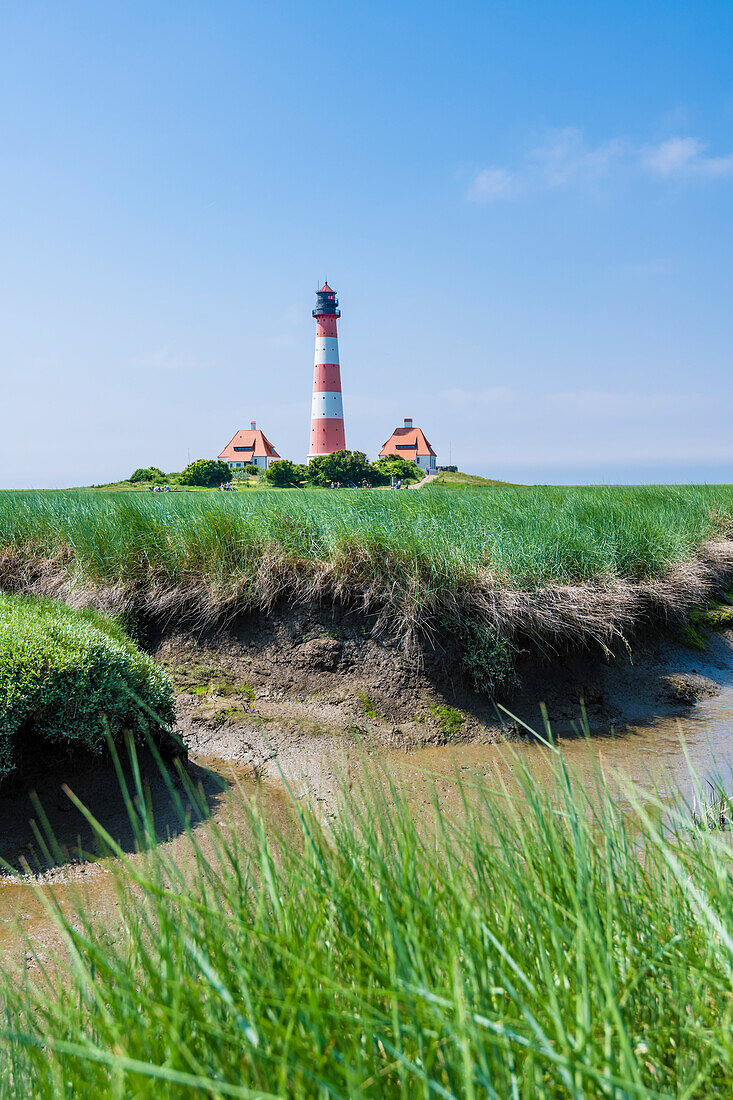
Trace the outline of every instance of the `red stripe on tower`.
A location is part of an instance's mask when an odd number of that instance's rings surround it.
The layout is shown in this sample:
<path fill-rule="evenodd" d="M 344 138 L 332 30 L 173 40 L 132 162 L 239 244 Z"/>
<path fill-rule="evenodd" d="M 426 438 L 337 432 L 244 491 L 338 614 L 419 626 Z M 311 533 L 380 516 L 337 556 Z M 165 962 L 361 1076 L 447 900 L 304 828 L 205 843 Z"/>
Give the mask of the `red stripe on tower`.
<path fill-rule="evenodd" d="M 312 314 L 316 321 L 316 333 L 310 447 L 308 459 L 345 449 L 345 436 L 338 345 L 337 322 L 340 312 L 335 292 L 326 283 L 317 293 L 317 304 Z"/>

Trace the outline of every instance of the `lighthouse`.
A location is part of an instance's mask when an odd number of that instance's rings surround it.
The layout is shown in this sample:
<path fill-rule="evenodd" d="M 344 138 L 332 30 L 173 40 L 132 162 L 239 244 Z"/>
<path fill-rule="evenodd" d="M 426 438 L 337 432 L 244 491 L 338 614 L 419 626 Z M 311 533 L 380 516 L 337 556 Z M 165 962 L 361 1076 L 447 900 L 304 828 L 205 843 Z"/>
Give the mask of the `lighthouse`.
<path fill-rule="evenodd" d="M 315 355 L 310 444 L 308 459 L 346 449 L 338 347 L 337 322 L 340 312 L 335 292 L 325 283 L 317 293 L 317 304 L 312 314 L 316 321 Z"/>

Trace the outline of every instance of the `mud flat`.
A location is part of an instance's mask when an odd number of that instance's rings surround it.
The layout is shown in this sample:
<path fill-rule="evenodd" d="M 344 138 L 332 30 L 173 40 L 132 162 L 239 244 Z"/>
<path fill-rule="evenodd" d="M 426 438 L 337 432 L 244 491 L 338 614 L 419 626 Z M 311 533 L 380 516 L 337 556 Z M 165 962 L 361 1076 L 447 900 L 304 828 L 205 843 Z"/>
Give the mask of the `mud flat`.
<path fill-rule="evenodd" d="M 471 689 L 457 655 L 447 647 L 423 652 L 419 660 L 382 635 L 370 635 L 363 616 L 323 609 L 293 608 L 287 615 L 245 616 L 224 629 L 202 633 L 173 633 L 158 639 L 153 652 L 169 671 L 178 692 L 178 730 L 192 754 L 231 760 L 255 775 L 278 780 L 284 773 L 302 790 L 327 800 L 339 775 L 347 774 L 355 755 L 466 745 L 482 746 L 510 740 L 532 740 L 526 728 L 541 729 L 545 712 L 555 734 L 567 738 L 585 722 L 596 735 L 685 717 L 698 702 L 717 697 L 730 683 L 733 665 L 733 633 L 712 634 L 705 652 L 689 648 L 668 631 L 636 636 L 633 648 L 605 654 L 592 651 L 555 656 L 523 655 L 517 665 L 521 686 L 490 699 Z"/>
<path fill-rule="evenodd" d="M 218 829 L 245 829 L 242 801 L 256 800 L 273 826 L 287 830 L 293 810 L 292 796 L 312 799 L 325 819 L 336 812 L 343 783 L 360 782 L 368 756 L 379 758 L 420 808 L 427 799 L 427 777 L 438 776 L 447 811 L 453 807 L 454 779 L 511 768 L 501 750 L 508 740 L 530 768 L 543 771 L 543 751 L 528 730 L 541 729 L 543 709 L 568 758 L 589 774 L 598 757 L 640 783 L 649 782 L 658 765 L 668 765 L 680 779 L 686 771 L 685 748 L 702 774 L 730 753 L 733 706 L 733 633 L 712 633 L 703 652 L 681 643 L 680 632 L 690 611 L 729 590 L 733 573 L 733 542 L 707 543 L 690 563 L 678 565 L 656 579 L 595 581 L 576 586 L 546 585 L 531 592 L 498 587 L 487 576 L 470 598 L 471 613 L 509 642 L 517 686 L 498 689 L 493 697 L 474 688 L 460 637 L 440 628 L 440 608 L 431 629 L 421 635 L 390 624 L 389 615 L 353 590 L 316 598 L 306 592 L 217 618 L 178 615 L 179 604 L 162 597 L 143 614 L 128 591 L 80 585 L 69 576 L 53 594 L 68 601 L 129 612 L 149 653 L 167 669 L 176 690 L 177 731 L 188 751 L 190 776 L 201 788 L 201 804 L 186 809 L 198 843 L 213 843 Z M 26 863 L 32 875 L 23 883 L 7 877 L 0 887 L 0 950 L 17 955 L 24 942 L 18 928 L 50 955 L 59 943 L 38 888 L 72 911 L 81 896 L 85 912 L 99 912 L 114 925 L 114 860 L 93 861 L 94 835 L 62 789 L 66 783 L 135 860 L 139 858 L 112 765 L 80 760 L 50 763 L 44 756 L 43 765 L 0 804 L 1 855 L 16 869 Z M 144 780 L 159 835 L 177 863 L 186 865 L 189 841 L 167 785 L 148 760 Z M 61 850 L 47 853 L 29 820 L 42 820 L 27 792 L 35 788 Z M 12 576 L 17 590 L 46 589 L 56 574 L 24 570 Z M 594 733 L 592 753 L 576 733 L 582 720 Z"/>
<path fill-rule="evenodd" d="M 553 662 L 527 662 L 522 689 L 502 699 L 512 718 L 469 689 L 445 651 L 418 665 L 395 644 L 368 637 L 358 616 L 300 609 L 283 618 L 245 617 L 225 629 L 198 635 L 176 632 L 156 639 L 154 653 L 167 667 L 177 687 L 178 732 L 189 749 L 188 774 L 201 793 L 197 805 L 188 802 L 179 784 L 176 792 L 186 807 L 183 819 L 153 760 L 142 757 L 143 787 L 155 815 L 156 830 L 170 857 L 183 867 L 191 857 L 185 823 L 193 824 L 195 841 L 206 850 L 221 829 L 244 834 L 252 825 L 244 805 L 255 800 L 269 825 L 282 836 L 294 825 L 292 797 L 312 799 L 324 819 L 336 813 L 343 784 L 362 783 L 370 755 L 378 759 L 419 813 L 431 813 L 433 787 L 445 813 L 461 812 L 456 777 L 466 783 L 492 776 L 504 781 L 523 763 L 539 776 L 548 771 L 545 748 L 521 725 L 542 729 L 541 703 L 570 765 L 591 783 L 598 764 L 641 785 L 670 780 L 684 785 L 691 766 L 704 776 L 733 759 L 733 631 L 711 635 L 706 652 L 694 651 L 670 638 L 646 639 L 635 652 L 600 661 L 577 655 Z M 7 874 L 0 883 L 0 954 L 6 962 L 35 968 L 55 958 L 63 942 L 47 909 L 49 898 L 67 914 L 84 913 L 101 918 L 114 934 L 117 859 L 95 860 L 95 834 L 64 791 L 67 784 L 120 844 L 133 863 L 141 861 L 115 771 L 109 763 L 67 760 L 50 775 L 39 772 L 1 801 L 2 859 L 31 872 L 21 881 Z M 39 802 L 58 845 L 56 854 L 45 852 Z M 577 733 L 584 715 L 594 735 L 589 743 Z"/>

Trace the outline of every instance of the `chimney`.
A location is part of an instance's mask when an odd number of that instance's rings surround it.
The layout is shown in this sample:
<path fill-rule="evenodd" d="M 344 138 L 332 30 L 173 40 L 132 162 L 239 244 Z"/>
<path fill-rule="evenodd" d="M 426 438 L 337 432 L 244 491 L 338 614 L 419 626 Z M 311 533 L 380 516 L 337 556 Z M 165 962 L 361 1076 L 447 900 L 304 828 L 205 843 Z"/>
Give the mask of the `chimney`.
<path fill-rule="evenodd" d="M 413 422 L 412 418 L 405 418 L 404 421 L 404 428 L 409 429 L 411 429 L 413 425 Z"/>
<path fill-rule="evenodd" d="M 253 420 L 251 422 L 251 430 L 255 430 L 256 428 L 256 422 L 257 421 Z"/>

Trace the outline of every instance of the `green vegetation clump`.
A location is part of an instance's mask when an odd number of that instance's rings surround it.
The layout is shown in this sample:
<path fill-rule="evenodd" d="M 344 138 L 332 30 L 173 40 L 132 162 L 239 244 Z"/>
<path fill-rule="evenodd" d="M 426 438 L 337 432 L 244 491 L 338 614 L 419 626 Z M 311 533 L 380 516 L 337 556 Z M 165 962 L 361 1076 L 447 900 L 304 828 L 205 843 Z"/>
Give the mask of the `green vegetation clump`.
<path fill-rule="evenodd" d="M 160 483 L 166 481 L 166 474 L 161 470 L 153 465 L 147 468 L 139 468 L 134 471 L 129 478 L 129 482 L 134 484 L 144 482 Z"/>
<path fill-rule="evenodd" d="M 215 696 L 223 698 L 237 695 L 241 695 L 249 702 L 254 701 L 254 688 L 246 682 L 240 684 L 229 681 L 215 682 L 206 683 L 182 683 L 179 688 L 180 691 L 190 694 L 208 697 Z"/>
<path fill-rule="evenodd" d="M 218 460 L 206 459 L 200 459 L 190 463 L 179 475 L 180 484 L 205 487 L 213 487 L 231 481 L 231 472 L 226 462 Z"/>
<path fill-rule="evenodd" d="M 713 630 L 730 629 L 733 624 L 733 594 L 728 594 L 727 602 L 711 601 L 702 608 L 694 609 L 689 616 L 690 622 L 695 625 L 707 630 Z"/>
<path fill-rule="evenodd" d="M 304 479 L 305 473 L 305 467 L 298 466 L 291 461 L 286 459 L 272 461 L 265 472 L 264 477 L 273 487 L 298 487 Z"/>
<path fill-rule="evenodd" d="M 155 841 L 143 791 L 137 792 L 137 830 L 152 849 L 118 872 L 114 935 L 100 918 L 53 908 L 73 962 L 12 984 L 5 971 L 0 983 L 2 1098 L 130 1097 L 180 1100 L 184 1097 L 347 1098 L 374 1100 L 441 1097 L 540 1100 L 703 1098 L 733 1096 L 731 848 L 727 831 L 669 822 L 668 805 L 653 798 L 622 814 L 623 800 L 598 777 L 592 796 L 569 775 L 559 754 L 550 751 L 550 789 L 531 779 L 517 759 L 508 790 L 480 781 L 464 789 L 457 817 L 441 807 L 434 820 L 418 814 L 388 779 L 365 794 L 344 789 L 340 815 L 325 828 L 298 802 L 286 834 L 262 820 L 253 801 L 238 806 L 249 827 L 215 829 L 216 842 L 190 846 L 193 866 L 179 867 Z"/>
<path fill-rule="evenodd" d="M 229 479 L 232 481 L 240 481 L 249 483 L 253 477 L 260 479 L 264 476 L 265 471 L 258 467 L 253 463 L 249 463 L 242 467 L 234 467 L 229 470 Z"/>
<path fill-rule="evenodd" d="M 500 634 L 494 626 L 466 617 L 462 625 L 460 651 L 462 661 L 476 690 L 492 696 L 498 689 L 507 687 L 515 682 L 514 654 L 508 639 Z"/>
<path fill-rule="evenodd" d="M 435 705 L 428 708 L 431 715 L 436 719 L 440 732 L 450 739 L 456 737 L 460 732 L 461 728 L 465 721 L 465 717 L 461 712 L 454 708 L 444 705 Z"/>
<path fill-rule="evenodd" d="M 682 641 L 692 648 L 702 651 L 707 650 L 709 634 L 713 631 L 729 629 L 733 628 L 733 593 L 726 593 L 726 602 L 721 602 L 714 600 L 707 602 L 704 606 L 692 609 L 679 630 Z"/>
<path fill-rule="evenodd" d="M 360 486 L 364 481 L 378 484 L 382 483 L 381 477 L 375 473 L 375 468 L 368 461 L 363 452 L 343 450 L 327 455 L 315 456 L 307 466 L 307 477 L 310 484 L 325 487 L 339 483 L 343 486 Z"/>
<path fill-rule="evenodd" d="M 357 690 L 355 694 L 362 712 L 365 716 L 376 720 L 380 718 L 381 716 L 376 705 L 370 696 L 361 690 Z"/>
<path fill-rule="evenodd" d="M 422 480 L 424 475 L 415 463 L 397 456 L 386 456 L 376 460 L 373 466 L 387 481 L 394 477 L 405 482 L 416 482 Z"/>
<path fill-rule="evenodd" d="M 44 746 L 57 746 L 97 753 L 103 750 L 108 733 L 117 738 L 125 729 L 142 739 L 147 733 L 157 737 L 166 732 L 174 717 L 172 688 L 166 674 L 138 649 L 114 623 L 91 611 L 79 612 L 46 600 L 0 594 L 0 780 L 11 774 L 27 753 L 42 751 Z"/>

